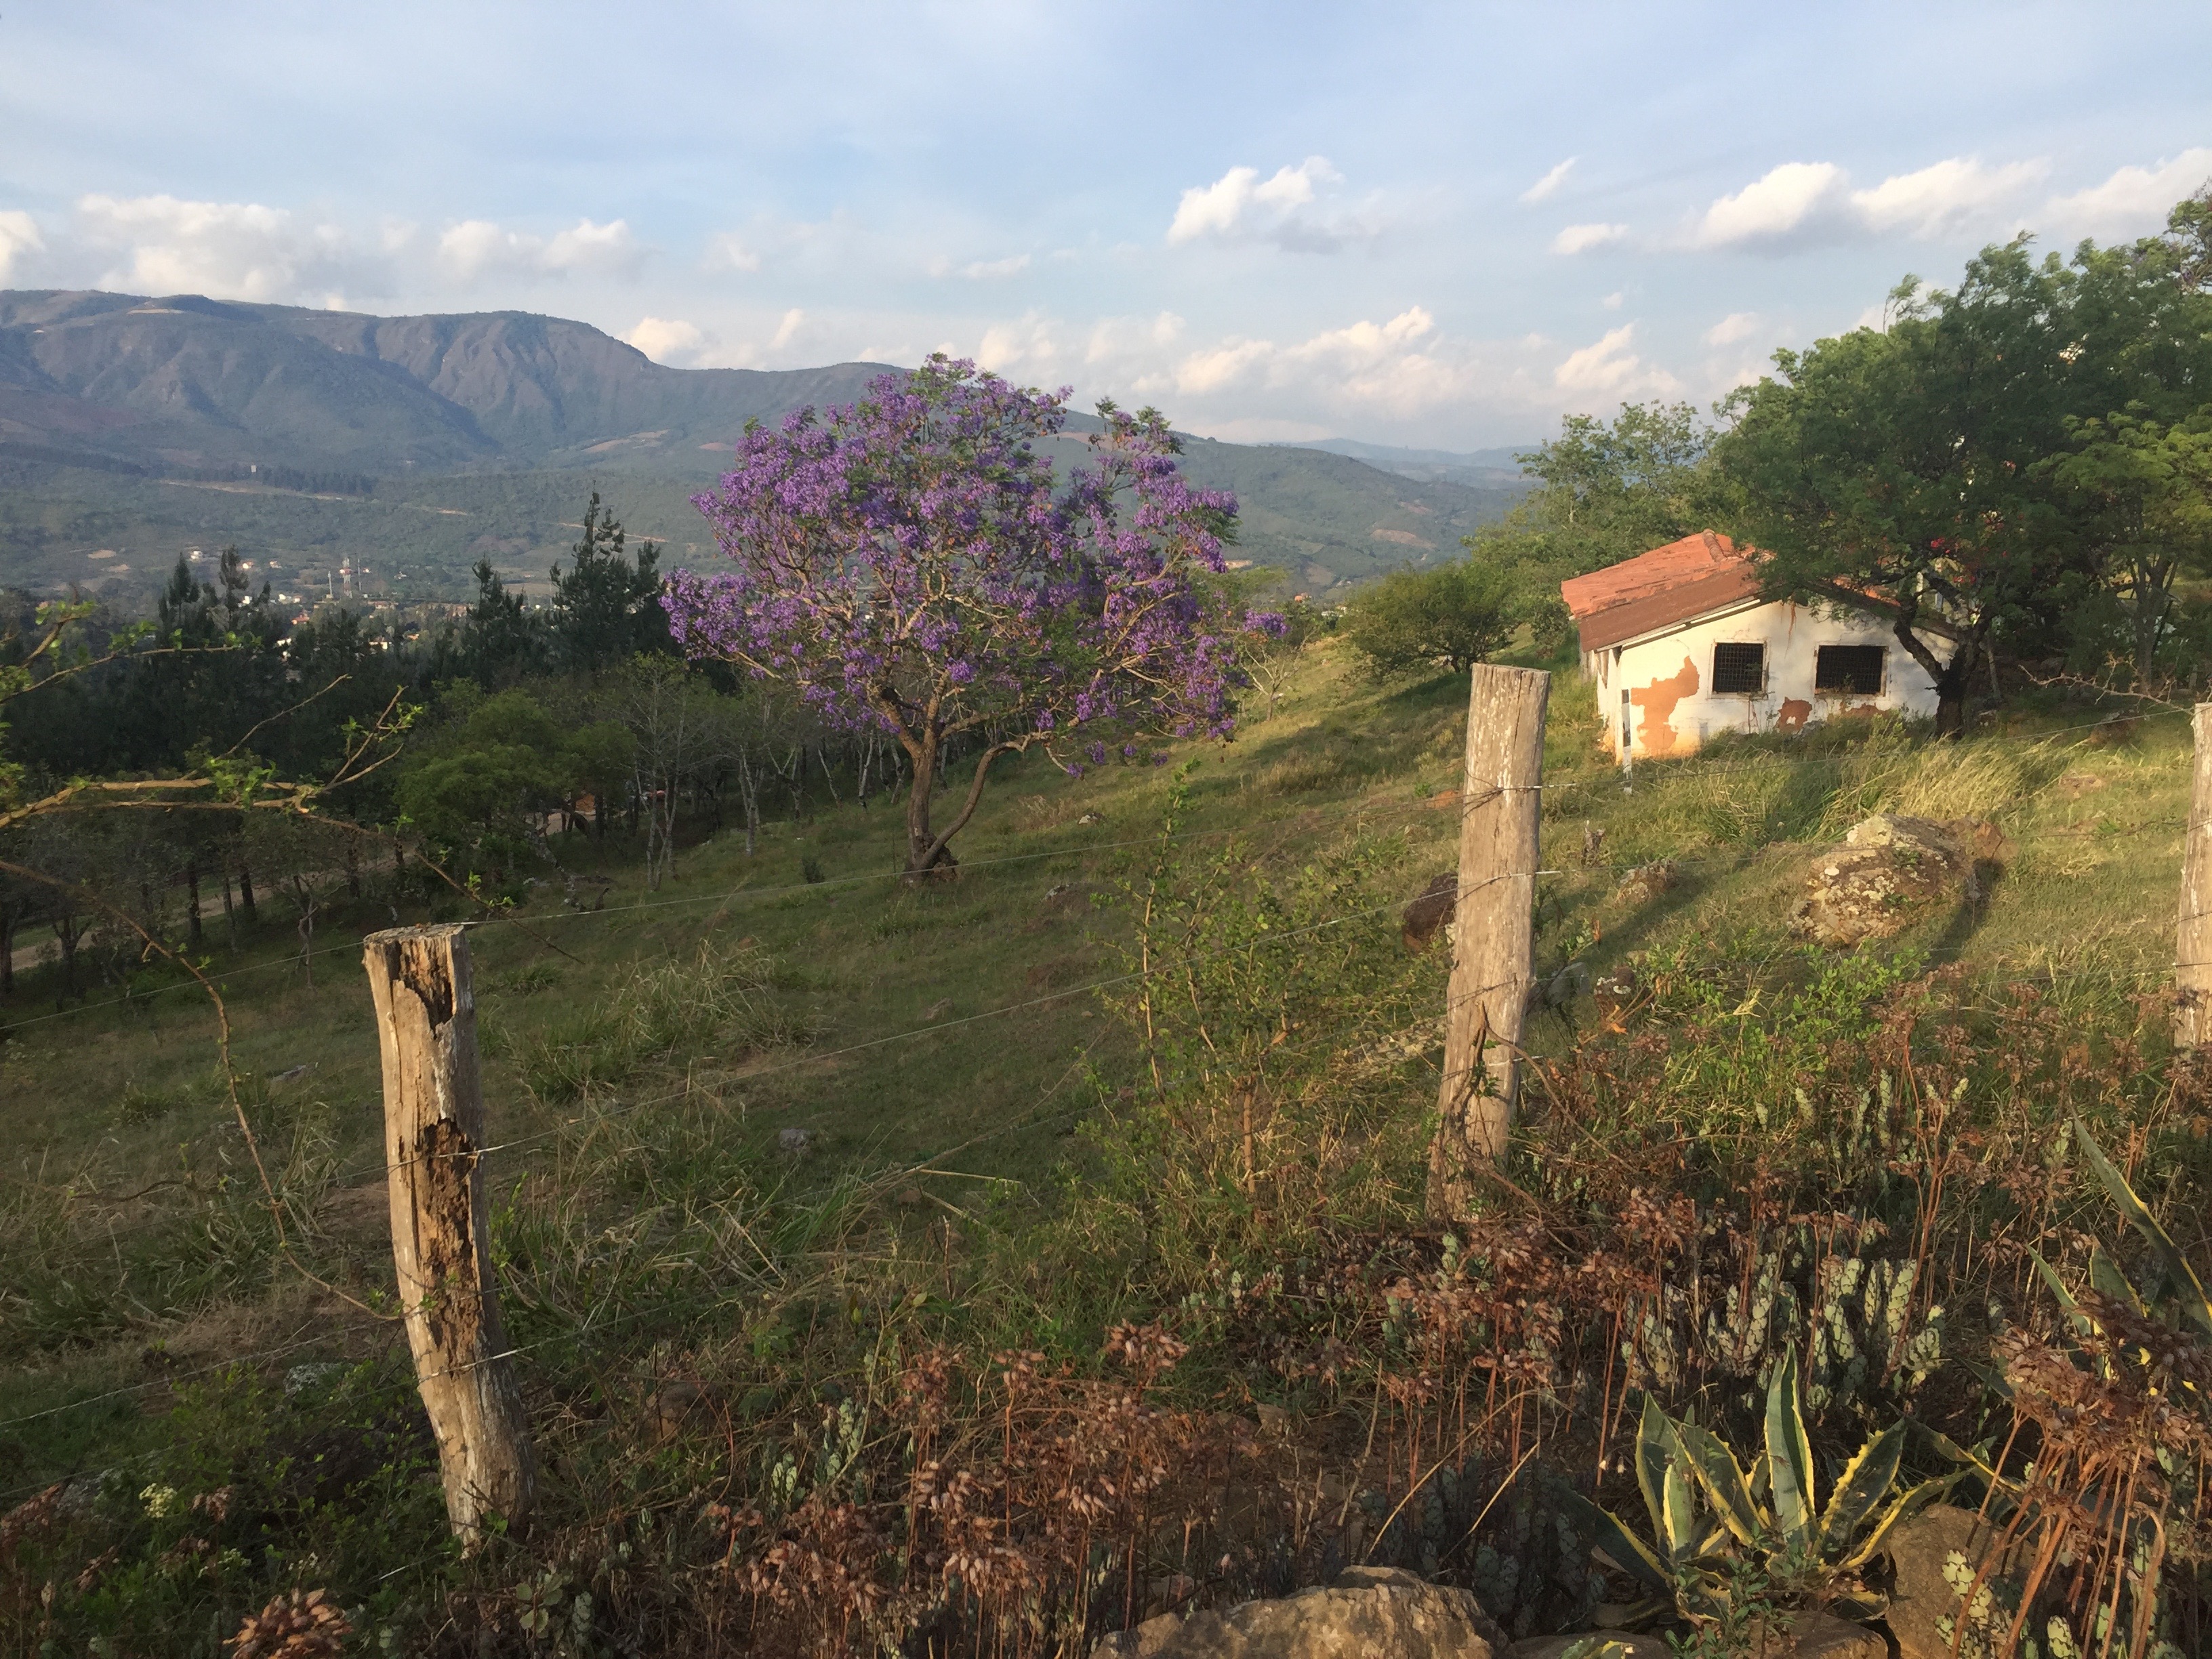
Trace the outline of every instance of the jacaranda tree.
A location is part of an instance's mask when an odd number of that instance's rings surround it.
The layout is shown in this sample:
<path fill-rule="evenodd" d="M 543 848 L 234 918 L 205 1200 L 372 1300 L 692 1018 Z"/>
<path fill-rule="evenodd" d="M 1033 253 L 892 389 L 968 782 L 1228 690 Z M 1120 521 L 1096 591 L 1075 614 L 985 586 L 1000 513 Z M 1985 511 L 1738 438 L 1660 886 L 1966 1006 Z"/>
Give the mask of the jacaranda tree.
<path fill-rule="evenodd" d="M 1162 416 L 1102 405 L 1090 459 L 1061 481 L 1039 445 L 1063 430 L 1066 395 L 1019 390 L 966 362 L 936 356 L 910 376 L 883 376 L 852 406 L 795 412 L 777 428 L 750 428 L 718 490 L 695 498 L 730 564 L 715 573 L 676 572 L 665 599 L 674 638 L 691 658 L 719 657 L 793 687 L 826 718 L 850 728 L 877 725 L 901 744 L 911 764 L 906 870 L 915 875 L 951 861 L 948 845 L 973 814 L 995 760 L 1039 745 L 1072 770 L 1162 737 L 1228 736 L 1233 716 L 1237 633 L 1273 619 L 1230 611 L 1204 579 L 1224 568 L 1221 545 L 1237 512 L 1233 496 L 1192 489 L 1175 463 L 1178 445 Z M 933 827 L 931 799 L 951 744 L 980 744 L 965 799 L 942 830 Z"/>

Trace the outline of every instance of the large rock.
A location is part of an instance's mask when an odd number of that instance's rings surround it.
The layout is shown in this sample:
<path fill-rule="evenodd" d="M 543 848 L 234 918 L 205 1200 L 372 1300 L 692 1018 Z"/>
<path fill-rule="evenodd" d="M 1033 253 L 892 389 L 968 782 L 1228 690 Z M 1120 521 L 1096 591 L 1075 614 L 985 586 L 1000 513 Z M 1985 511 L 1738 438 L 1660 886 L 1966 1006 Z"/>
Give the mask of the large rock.
<path fill-rule="evenodd" d="M 1964 819 L 1945 823 L 1881 813 L 1852 826 L 1843 844 L 1816 858 L 1789 922 L 1794 933 L 1826 945 L 1850 948 L 1867 939 L 1893 937 L 1937 902 L 1978 902 L 1984 896 L 1986 875 L 2004 856 L 2002 833 L 1984 821 Z"/>
<path fill-rule="evenodd" d="M 1127 1632 L 1105 1637 L 1093 1649 L 1093 1659 L 1505 1659 L 1509 1640 L 1466 1590 L 1432 1585 L 1410 1573 L 1394 1569 L 1358 1567 L 1347 1570 L 1332 1583 L 1281 1599 L 1249 1601 L 1225 1611 L 1163 1615 Z"/>
<path fill-rule="evenodd" d="M 1887 1547 L 1893 1565 L 1893 1584 L 1886 1619 L 1903 1659 L 1951 1659 L 1952 1638 L 1938 1628 L 1938 1621 L 1956 1620 L 1964 1604 L 1954 1577 L 1967 1587 L 1998 1542 L 2002 1529 L 1982 1520 L 1974 1511 L 1950 1505 L 1935 1505 L 1899 1526 Z M 1988 1580 L 1996 1602 L 2016 1607 L 2027 1551 L 2018 1546 L 1991 1564 Z"/>

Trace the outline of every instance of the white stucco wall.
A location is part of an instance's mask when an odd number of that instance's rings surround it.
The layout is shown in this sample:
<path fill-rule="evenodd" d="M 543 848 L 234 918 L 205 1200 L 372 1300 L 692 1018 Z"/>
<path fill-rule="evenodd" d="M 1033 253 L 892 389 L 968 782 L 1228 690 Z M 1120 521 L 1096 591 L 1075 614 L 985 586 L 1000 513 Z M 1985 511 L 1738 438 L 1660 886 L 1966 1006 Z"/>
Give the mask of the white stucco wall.
<path fill-rule="evenodd" d="M 1598 710 L 1606 721 L 1608 748 L 1618 756 L 1622 718 L 1621 693 L 1629 691 L 1634 757 L 1675 757 L 1692 753 L 1709 738 L 1723 731 L 1792 731 L 1842 712 L 1897 711 L 1932 717 L 1937 703 L 1934 682 L 1899 644 L 1890 627 L 1876 617 L 1775 602 L 1752 604 L 1585 655 L 1583 666 L 1595 684 Z M 1881 646 L 1886 651 L 1883 690 L 1876 696 L 1814 691 L 1816 650 L 1822 645 Z M 1722 641 L 1765 644 L 1766 688 L 1758 696 L 1712 694 L 1713 647 Z"/>

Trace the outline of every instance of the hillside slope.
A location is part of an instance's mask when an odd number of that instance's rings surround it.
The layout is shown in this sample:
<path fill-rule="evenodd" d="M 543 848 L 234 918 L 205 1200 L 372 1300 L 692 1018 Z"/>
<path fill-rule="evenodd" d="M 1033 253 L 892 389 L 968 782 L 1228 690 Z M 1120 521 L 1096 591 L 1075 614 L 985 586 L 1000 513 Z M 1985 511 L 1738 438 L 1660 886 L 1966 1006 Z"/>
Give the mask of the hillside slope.
<path fill-rule="evenodd" d="M 184 550 L 233 544 L 301 596 L 333 590 L 341 563 L 372 568 L 371 592 L 414 599 L 459 598 L 478 557 L 514 579 L 541 583 L 596 487 L 635 532 L 670 541 L 672 565 L 706 553 L 690 495 L 711 483 L 745 421 L 854 398 L 886 366 L 858 362 L 793 371 L 669 368 L 588 325 L 521 312 L 398 317 L 91 292 L 0 292 L 0 584 L 143 596 Z M 1505 474 L 1463 479 L 1403 476 L 1340 453 L 1189 439 L 1184 464 L 1196 483 L 1236 492 L 1243 508 L 1237 558 L 1283 572 L 1290 587 L 1316 592 L 1455 553 L 1460 537 L 1507 510 L 1526 486 Z M 1062 467 L 1081 460 L 1085 447 L 1073 436 L 1056 446 Z"/>

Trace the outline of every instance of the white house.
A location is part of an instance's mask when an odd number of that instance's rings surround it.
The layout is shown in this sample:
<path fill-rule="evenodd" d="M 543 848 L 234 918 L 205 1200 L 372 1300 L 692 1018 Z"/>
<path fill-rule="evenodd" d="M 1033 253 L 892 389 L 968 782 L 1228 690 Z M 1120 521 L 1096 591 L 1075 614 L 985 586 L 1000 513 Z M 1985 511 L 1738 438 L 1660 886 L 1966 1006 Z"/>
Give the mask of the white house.
<path fill-rule="evenodd" d="M 1753 564 L 1725 537 L 1708 530 L 1560 585 L 1562 594 L 1579 629 L 1583 665 L 1593 681 L 1613 754 L 1626 742 L 1635 757 L 1688 755 L 1720 731 L 1795 731 L 1835 714 L 1895 710 L 1932 717 L 1938 700 L 1932 678 L 1901 647 L 1888 622 L 1877 612 L 1760 599 Z"/>

